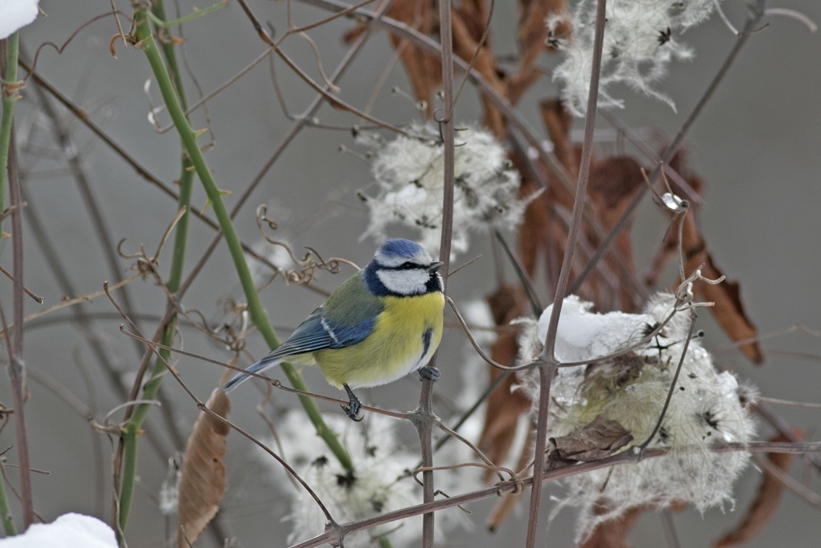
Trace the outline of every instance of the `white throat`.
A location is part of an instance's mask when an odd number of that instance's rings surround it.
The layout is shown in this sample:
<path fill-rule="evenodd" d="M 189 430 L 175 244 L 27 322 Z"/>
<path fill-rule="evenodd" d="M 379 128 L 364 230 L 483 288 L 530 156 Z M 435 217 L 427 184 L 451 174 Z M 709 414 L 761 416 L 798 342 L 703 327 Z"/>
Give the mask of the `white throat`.
<path fill-rule="evenodd" d="M 423 269 L 403 270 L 393 270 L 377 269 L 376 274 L 383 285 L 392 292 L 403 295 L 417 295 L 424 294 L 426 290 L 426 285 L 430 277 L 430 273 Z"/>

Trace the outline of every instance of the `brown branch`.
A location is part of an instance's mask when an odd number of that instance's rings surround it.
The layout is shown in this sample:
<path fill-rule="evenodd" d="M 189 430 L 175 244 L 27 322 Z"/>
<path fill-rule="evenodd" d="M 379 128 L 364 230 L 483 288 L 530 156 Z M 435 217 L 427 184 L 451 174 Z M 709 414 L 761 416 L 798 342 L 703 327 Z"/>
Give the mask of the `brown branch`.
<path fill-rule="evenodd" d="M 29 64 L 21 57 L 18 64 L 29 72 L 34 81 L 59 102 L 122 159 L 138 173 L 143 179 L 157 187 L 175 201 L 179 200 L 178 194 L 141 164 L 95 123 L 90 119 L 89 114 L 82 109 L 69 98 L 37 72 L 33 72 Z M 277 267 L 264 257 L 260 255 L 249 245 L 243 242 L 242 247 L 244 252 L 262 264 L 275 271 Z M 198 209 L 192 208 L 190 212 L 214 230 L 220 230 L 217 222 L 206 216 Z M 260 182 L 255 178 L 256 185 Z"/>
<path fill-rule="evenodd" d="M 544 466 L 548 412 L 551 382 L 560 364 L 554 353 L 560 314 L 572 266 L 572 259 L 580 232 L 590 169 L 601 63 L 604 33 L 606 0 L 598 0 L 597 5 L 595 34 L 590 84 L 579 174 L 576 190 L 573 210 L 566 247 L 555 295 L 543 352 L 540 357 L 541 363 L 539 370 L 540 385 L 537 427 L 534 452 L 535 456 L 533 472 L 534 477 L 541 477 Z M 535 546 L 541 495 L 541 485 L 532 488 L 526 542 L 527 548 L 531 548 Z"/>
<path fill-rule="evenodd" d="M 12 216 L 13 274 L 14 278 L 13 299 L 13 316 L 16 327 L 11 334 L 11 341 L 6 340 L 9 356 L 8 370 L 13 393 L 17 448 L 20 470 L 20 485 L 22 493 L 23 516 L 24 528 L 28 527 L 34 520 L 32 492 L 24 407 L 26 401 L 25 372 L 25 365 L 23 357 L 23 329 L 24 307 L 22 217 L 18 160 L 15 142 L 15 130 L 12 122 L 8 155 L 8 175 L 10 202 Z M 1 41 L 0 56 L 5 59 L 5 41 Z M 3 315 L 4 332 L 9 333 L 5 328 L 6 320 Z M 5 74 L 5 65 L 0 71 Z"/>
<path fill-rule="evenodd" d="M 292 546 L 291 548 L 312 548 L 331 543 L 337 543 L 346 536 L 356 532 L 394 521 L 471 503 L 519 491 L 523 488 L 533 484 L 533 476 L 525 478 L 498 483 L 488 488 L 475 491 L 409 507 L 349 523 L 339 525 L 335 528 L 313 538 Z M 639 461 L 638 455 L 633 451 L 628 450 L 597 461 L 565 466 L 544 472 L 540 483 L 550 482 L 612 466 L 635 464 Z M 711 446 L 711 451 L 718 453 L 744 451 L 756 453 L 782 453 L 801 454 L 821 451 L 821 442 L 788 443 L 760 441 L 743 444 L 737 443 Z M 669 450 L 656 448 L 647 450 L 643 459 L 658 458 L 669 454 Z"/>
<path fill-rule="evenodd" d="M 564 168 L 553 155 L 542 146 L 541 141 L 525 119 L 510 103 L 507 99 L 498 93 L 476 69 L 472 69 L 469 73 L 470 79 L 490 101 L 504 116 L 510 125 L 516 129 L 538 153 L 539 157 L 564 186 L 572 190 L 574 183 Z M 380 23 L 392 33 L 416 46 L 420 49 L 437 55 L 441 55 L 441 46 L 435 41 L 407 25 L 387 17 L 382 17 Z M 337 0 L 299 0 L 300 2 L 335 12 L 344 10 L 350 7 Z M 376 18 L 376 14 L 359 8 L 348 17 L 357 17 L 372 20 Z M 457 57 L 454 61 L 454 66 L 465 72 L 468 68 L 468 63 Z"/>
<path fill-rule="evenodd" d="M 728 72 L 747 40 L 752 34 L 756 26 L 763 16 L 765 0 L 756 0 L 748 5 L 748 16 L 744 29 L 740 34 L 722 66 L 677 134 L 662 156 L 662 164 L 667 164 L 672 160 L 690 129 Z M 616 222 L 582 272 L 569 289 L 568 294 L 575 293 L 593 269 L 617 235 L 625 225 L 626 221 L 630 218 L 647 192 L 646 187 L 642 187 L 625 210 L 618 222 Z M 660 173 L 660 167 L 656 167 L 648 178 L 653 182 Z"/>

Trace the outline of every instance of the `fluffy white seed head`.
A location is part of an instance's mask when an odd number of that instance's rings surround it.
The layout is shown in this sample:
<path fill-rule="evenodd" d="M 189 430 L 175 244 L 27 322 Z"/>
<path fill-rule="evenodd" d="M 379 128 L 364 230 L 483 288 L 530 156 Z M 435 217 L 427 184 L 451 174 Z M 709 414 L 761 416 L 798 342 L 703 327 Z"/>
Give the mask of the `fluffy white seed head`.
<path fill-rule="evenodd" d="M 646 505 L 665 507 L 676 501 L 690 502 L 700 511 L 732 500 L 732 483 L 750 459 L 746 452 L 714 453 L 710 447 L 715 443 L 746 443 L 755 431 L 749 412 L 750 389 L 741 390 L 735 375 L 715 370 L 710 355 L 696 338 L 690 342 L 662 427 L 649 447 L 668 448 L 672 453 L 660 458 L 646 459 L 637 464 L 603 469 L 565 479 L 567 493 L 561 505 L 580 507 L 577 533 L 580 539 L 601 522 L 618 517 L 631 508 Z M 617 421 L 633 435 L 633 441 L 627 448 L 644 443 L 653 431 L 665 401 L 690 328 L 689 312 L 678 312 L 653 341 L 621 356 L 587 365 L 560 369 L 552 387 L 548 434 L 555 437 L 569 434 L 586 426 L 598 416 Z M 649 301 L 644 314 L 607 313 L 599 314 L 589 312 L 592 305 L 572 296 L 565 299 L 559 323 L 556 348 L 557 357 L 563 362 L 592 360 L 632 344 L 669 316 L 675 302 L 673 295 L 659 293 Z M 523 342 L 525 359 L 536 351 L 544 338 L 552 306 L 542 314 L 537 333 L 531 326 Z M 521 384 L 538 402 L 538 385 L 530 379 Z M 607 509 L 602 511 L 602 500 L 607 500 Z"/>
<path fill-rule="evenodd" d="M 410 125 L 409 132 L 424 139 L 401 136 L 387 143 L 363 132 L 358 138 L 360 143 L 370 148 L 373 156 L 372 173 L 379 190 L 376 195 L 365 197 L 370 213 L 370 222 L 366 234 L 381 239 L 385 237 L 386 229 L 391 224 L 401 224 L 421 231 L 421 244 L 433 253 L 439 248 L 444 184 L 444 150 L 436 126 L 429 125 Z M 489 131 L 471 127 L 456 134 L 453 245 L 454 253 L 465 252 L 469 245 L 469 232 L 491 228 L 512 229 L 520 222 L 525 204 L 518 198 L 519 174 L 510 167 L 504 148 Z"/>
<path fill-rule="evenodd" d="M 677 40 L 678 36 L 691 27 L 707 19 L 714 9 L 714 0 L 611 0 L 607 4 L 598 107 L 623 107 L 623 101 L 612 96 L 609 88 L 620 83 L 666 103 L 675 110 L 675 106 L 671 98 L 653 86 L 666 75 L 668 65 L 673 59 L 686 60 L 693 58 L 693 50 Z M 550 32 L 549 42 L 564 54 L 564 61 L 554 69 L 553 78 L 562 85 L 562 99 L 569 111 L 578 116 L 584 116 L 589 88 L 593 55 L 596 2 L 591 0 L 577 0 L 571 7 L 569 13 L 554 14 L 545 21 Z M 566 27 L 569 22 L 573 29 L 572 34 L 562 36 L 559 30 Z"/>
<path fill-rule="evenodd" d="M 352 475 L 341 466 L 301 412 L 290 413 L 277 425 L 285 459 L 314 490 L 337 522 L 346 523 L 422 503 L 422 489 L 405 472 L 417 465 L 418 454 L 404 450 L 397 441 L 395 430 L 397 420 L 369 412 L 362 423 L 354 423 L 340 414 L 325 415 L 324 419 L 330 428 L 339 434 L 340 441 L 353 460 L 356 468 Z M 311 496 L 301 487 L 290 488 L 291 511 L 286 519 L 292 522 L 292 531 L 286 542 L 293 544 L 321 534 L 325 529 L 325 516 Z M 369 548 L 375 545 L 373 537 L 388 533 L 392 545 L 397 548 L 418 546 L 422 535 L 422 519 L 418 516 L 355 533 L 345 538 L 345 547 Z M 437 472 L 437 488 L 449 493 L 461 491 L 469 474 L 479 477 L 474 469 Z M 444 534 L 455 527 L 467 525 L 464 514 L 456 508 L 437 514 L 437 543 L 445 543 Z M 284 469 L 266 454 L 260 451 L 257 456 L 269 468 L 277 484 L 289 486 Z M 467 458 L 461 449 L 437 457 L 437 464 L 449 464 L 448 458 L 458 454 L 458 458 Z M 273 439 L 268 445 L 279 452 Z"/>

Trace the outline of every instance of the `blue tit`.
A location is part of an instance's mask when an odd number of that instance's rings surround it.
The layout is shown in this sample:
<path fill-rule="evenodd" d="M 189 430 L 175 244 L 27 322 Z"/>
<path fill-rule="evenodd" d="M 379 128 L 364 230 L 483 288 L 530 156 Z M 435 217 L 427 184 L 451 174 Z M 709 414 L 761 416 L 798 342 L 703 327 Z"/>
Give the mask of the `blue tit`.
<path fill-rule="evenodd" d="M 415 242 L 403 239 L 391 239 L 382 244 L 368 265 L 343 283 L 325 302 L 305 319 L 285 342 L 266 357 L 244 370 L 258 374 L 283 361 L 299 364 L 317 364 L 330 384 L 347 392 L 350 405 L 341 407 L 352 420 L 361 420 L 361 404 L 351 388 L 376 386 L 394 381 L 414 371 L 419 371 L 420 377 L 438 380 L 439 370 L 426 366 L 440 344 L 442 335 L 444 302 L 443 281 L 438 271 L 444 263 L 433 260 L 427 251 Z M 241 371 L 220 388 L 228 392 L 251 376 Z"/>

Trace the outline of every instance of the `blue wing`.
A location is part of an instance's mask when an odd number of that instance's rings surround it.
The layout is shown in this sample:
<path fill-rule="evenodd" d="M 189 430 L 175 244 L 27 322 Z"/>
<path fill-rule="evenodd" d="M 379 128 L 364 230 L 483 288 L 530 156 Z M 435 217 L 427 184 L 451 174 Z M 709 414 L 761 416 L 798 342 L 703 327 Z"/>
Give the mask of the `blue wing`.
<path fill-rule="evenodd" d="M 267 356 L 258 362 L 248 367 L 245 371 L 258 374 L 282 361 L 289 356 L 309 353 L 325 349 L 337 349 L 351 346 L 363 341 L 373 330 L 374 320 L 373 316 L 354 326 L 344 326 L 331 320 L 323 315 L 323 307 L 319 307 L 301 323 L 289 338 L 281 345 Z M 225 391 L 229 391 L 251 376 L 242 372 L 236 374 L 219 389 Z"/>

